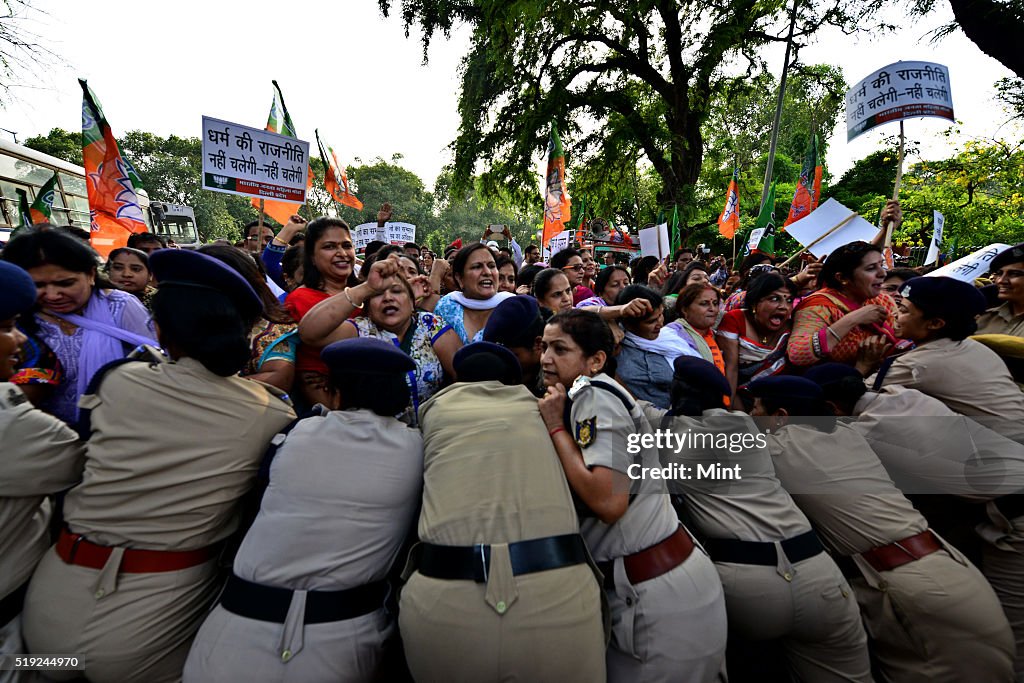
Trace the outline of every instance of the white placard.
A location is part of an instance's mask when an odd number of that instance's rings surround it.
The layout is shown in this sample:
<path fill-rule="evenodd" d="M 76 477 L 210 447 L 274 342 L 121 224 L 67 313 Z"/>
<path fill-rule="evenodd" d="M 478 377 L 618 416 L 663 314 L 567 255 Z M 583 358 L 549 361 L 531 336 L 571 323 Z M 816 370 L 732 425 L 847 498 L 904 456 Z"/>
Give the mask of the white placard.
<path fill-rule="evenodd" d="M 991 261 L 1002 251 L 1009 248 L 1008 244 L 994 243 L 927 274 L 925 276 L 946 276 L 972 284 L 976 278 L 985 276 L 989 271 Z"/>
<path fill-rule="evenodd" d="M 869 242 L 877 235 L 879 229 L 859 215 L 847 220 L 854 212 L 834 199 L 830 198 L 801 220 L 793 223 L 786 228 L 787 232 L 803 246 L 811 245 L 809 250 L 815 257 L 820 258 L 827 255 L 840 246 L 857 240 Z M 846 221 L 840 228 L 817 243 L 814 242 L 844 221 Z"/>
<path fill-rule="evenodd" d="M 877 126 L 890 121 L 919 117 L 937 117 L 953 121 L 954 117 L 948 68 L 940 64 L 915 61 L 902 61 L 887 66 L 872 73 L 849 90 L 846 95 L 846 106 L 848 141 Z"/>
<path fill-rule="evenodd" d="M 363 223 L 354 227 L 352 234 L 356 251 L 363 251 L 371 241 L 382 241 L 388 244 L 402 244 L 415 241 L 416 225 L 402 222 L 389 222 L 382 226 L 378 226 L 376 222 Z"/>
<path fill-rule="evenodd" d="M 566 230 L 555 235 L 549 242 L 550 247 L 545 247 L 542 252 L 542 256 L 545 262 L 549 261 L 551 256 L 560 251 L 570 246 L 572 235 L 572 231 Z"/>
<path fill-rule="evenodd" d="M 747 251 L 750 252 L 758 248 L 761 239 L 766 229 L 767 228 L 757 228 L 752 230 L 749 236 L 747 246 Z"/>
<path fill-rule="evenodd" d="M 669 237 L 667 223 L 663 223 L 656 226 L 639 230 L 639 238 L 641 250 L 641 256 L 655 256 L 660 260 L 671 256 L 671 243 Z"/>
<path fill-rule="evenodd" d="M 240 195 L 304 203 L 309 165 L 309 143 L 294 138 L 209 117 L 203 115 L 202 151 L 203 189 Z"/>
<path fill-rule="evenodd" d="M 937 262 L 941 246 L 944 226 L 944 216 L 936 209 L 933 213 L 933 236 L 923 265 L 928 265 Z"/>

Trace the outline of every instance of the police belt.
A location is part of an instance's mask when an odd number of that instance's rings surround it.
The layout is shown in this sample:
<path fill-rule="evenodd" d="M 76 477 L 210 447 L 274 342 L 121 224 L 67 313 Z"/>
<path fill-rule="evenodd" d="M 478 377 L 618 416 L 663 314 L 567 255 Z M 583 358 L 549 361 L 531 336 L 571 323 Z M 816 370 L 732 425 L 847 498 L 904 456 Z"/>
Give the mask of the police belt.
<path fill-rule="evenodd" d="M 383 580 L 348 589 L 333 591 L 311 590 L 306 592 L 303 624 L 315 624 L 342 621 L 371 613 L 382 607 L 389 590 L 388 582 Z M 232 574 L 229 578 L 220 598 L 220 605 L 229 612 L 240 616 L 267 622 L 285 623 L 293 598 L 294 591 L 255 583 L 240 578 Z"/>
<path fill-rule="evenodd" d="M 992 501 L 1000 512 L 1008 521 L 1024 515 L 1024 494 L 1019 493 L 1009 494 L 996 498 Z"/>
<path fill-rule="evenodd" d="M 633 585 L 647 581 L 662 575 L 682 564 L 692 553 L 695 546 L 687 531 L 682 526 L 675 532 L 656 544 L 646 549 L 622 558 L 627 580 Z M 598 563 L 598 567 L 604 576 L 604 588 L 614 590 L 614 559 Z"/>
<path fill-rule="evenodd" d="M 714 562 L 722 562 L 752 565 L 777 566 L 779 560 L 775 542 L 766 542 L 746 541 L 734 539 L 707 539 L 702 544 Z M 795 563 L 816 556 L 825 550 L 813 529 L 797 536 L 781 541 L 781 548 L 790 562 Z"/>
<path fill-rule="evenodd" d="M 889 544 L 873 548 L 859 554 L 871 567 L 880 572 L 894 569 L 924 557 L 942 549 L 942 544 L 930 529 Z M 845 576 L 849 578 L 855 578 L 863 576 L 850 557 L 836 556 L 835 560 Z"/>
<path fill-rule="evenodd" d="M 176 571 L 202 564 L 217 556 L 218 545 L 188 551 L 124 549 L 119 571 L 123 573 L 148 573 Z M 65 563 L 96 569 L 102 569 L 115 548 L 92 543 L 80 534 L 75 534 L 65 527 L 61 530 L 55 548 L 58 555 Z"/>
<path fill-rule="evenodd" d="M 422 575 L 434 578 L 452 580 L 470 580 L 485 584 L 490 570 L 491 546 L 480 544 L 472 546 L 449 546 L 421 543 L 415 551 L 419 554 L 417 568 Z M 508 543 L 508 551 L 513 574 L 518 575 L 533 573 L 586 563 L 588 556 L 581 534 L 575 533 Z"/>
<path fill-rule="evenodd" d="M 25 596 L 27 592 L 29 582 L 27 579 L 23 584 L 12 591 L 6 596 L 0 600 L 0 628 L 8 624 L 17 616 L 21 613 Z"/>

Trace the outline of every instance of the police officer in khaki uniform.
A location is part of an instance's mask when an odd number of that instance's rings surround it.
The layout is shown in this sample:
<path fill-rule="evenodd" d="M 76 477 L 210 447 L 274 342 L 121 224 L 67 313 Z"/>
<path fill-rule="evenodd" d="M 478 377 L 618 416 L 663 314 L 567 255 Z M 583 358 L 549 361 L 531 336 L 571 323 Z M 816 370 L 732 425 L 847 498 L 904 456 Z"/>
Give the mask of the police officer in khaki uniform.
<path fill-rule="evenodd" d="M 942 494 L 927 496 L 945 502 L 951 496 L 983 504 L 987 520 L 977 526 L 976 532 L 984 540 L 982 570 L 998 596 L 1013 630 L 1017 646 L 1016 672 L 1019 678 L 1024 671 L 1024 564 L 1024 483 L 1024 445 L 1006 438 L 967 417 L 955 413 L 938 400 L 916 390 L 896 385 L 883 388 L 881 392 L 866 392 L 859 374 L 850 365 L 827 364 L 810 369 L 805 376 L 821 386 L 826 398 L 838 414 L 855 416 L 850 426 L 864 436 L 903 493 Z"/>
<path fill-rule="evenodd" d="M 546 390 L 540 364 L 541 358 L 541 338 L 544 326 L 544 321 L 537 300 L 528 295 L 519 295 L 502 302 L 494 309 L 483 330 L 483 340 L 501 345 L 509 349 L 516 357 L 523 371 L 523 382 L 537 398 L 543 396 Z"/>
<path fill-rule="evenodd" d="M 680 479 L 671 481 L 668 489 L 682 501 L 682 511 L 713 560 L 723 582 L 732 644 L 742 647 L 742 641 L 780 641 L 796 681 L 872 681 L 866 637 L 852 590 L 804 516 L 776 477 L 769 449 L 756 446 L 760 432 L 747 414 L 725 411 L 723 402 L 732 392 L 727 379 L 713 364 L 703 359 L 683 356 L 675 360 L 672 393 L 673 409 L 669 413 L 648 404 L 644 407 L 652 425 L 683 435 L 710 435 L 712 442 L 745 443 L 745 447 L 729 450 L 700 444 L 676 452 L 675 446 L 662 449 L 662 464 L 682 464 L 695 473 L 700 466 L 741 467 L 739 480 Z M 741 652 L 730 652 L 730 676 L 745 663 Z"/>
<path fill-rule="evenodd" d="M 725 604 L 719 575 L 703 550 L 697 547 L 671 507 L 665 480 L 642 474 L 643 467 L 658 467 L 658 450 L 638 442 L 629 453 L 629 441 L 652 430 L 638 403 L 605 371 L 613 349 L 612 332 L 596 313 L 575 309 L 556 314 L 545 328 L 542 365 L 549 388 L 547 396 L 540 401 L 540 408 L 566 476 L 581 505 L 581 531 L 604 576 L 606 594 L 611 608 L 612 638 L 607 654 L 608 679 L 615 682 L 682 681 L 702 683 L 718 680 L 723 670 L 727 630 Z"/>
<path fill-rule="evenodd" d="M 20 613 L 29 578 L 39 560 L 49 547 L 48 526 L 52 508 L 46 497 L 70 487 L 80 480 L 85 448 L 76 433 L 60 420 L 33 407 L 17 385 L 6 382 L 11 376 L 25 338 L 16 326 L 17 316 L 30 313 L 37 298 L 36 286 L 27 273 L 15 265 L 0 261 L 0 405 L 0 655 L 23 653 Z M 0 683 L 10 683 L 23 677 L 13 670 L 0 671 Z"/>
<path fill-rule="evenodd" d="M 422 486 L 422 436 L 395 417 L 408 405 L 410 392 L 404 377 L 416 367 L 411 358 L 391 344 L 375 339 L 351 339 L 328 345 L 320 354 L 330 371 L 330 384 L 339 397 L 340 409 L 308 417 L 274 440 L 277 446 L 269 465 L 269 483 L 259 513 L 236 554 L 233 573 L 218 604 L 197 635 L 185 667 L 184 681 L 340 681 L 361 682 L 374 680 L 396 626 L 384 607 L 388 572 L 412 528 Z"/>
<path fill-rule="evenodd" d="M 990 269 L 997 288 L 997 296 L 1003 303 L 983 313 L 978 319 L 978 334 L 1003 334 L 1024 337 L 1024 243 L 1019 243 L 999 253 L 990 264 Z"/>
<path fill-rule="evenodd" d="M 971 285 L 946 277 L 920 277 L 906 281 L 900 289 L 902 297 L 895 323 L 897 335 L 916 343 L 916 348 L 886 360 L 876 375 L 867 380 L 872 389 L 895 385 L 916 389 L 941 401 L 960 414 L 981 418 L 982 424 L 1014 440 L 1024 440 L 1024 396 L 1014 382 L 1005 364 L 994 351 L 968 337 L 976 331 L 975 317 L 985 309 L 985 298 Z"/>
<path fill-rule="evenodd" d="M 295 416 L 281 393 L 236 375 L 249 357 L 247 334 L 263 306 L 252 288 L 230 267 L 205 255 L 183 250 L 156 251 L 149 262 L 161 286 L 152 304 L 161 342 L 174 362 L 124 362 L 99 375 L 80 402 L 89 439 L 82 483 L 71 490 L 65 500 L 65 526 L 54 548 L 44 556 L 32 577 L 24 607 L 24 637 L 29 650 L 38 653 L 70 652 L 82 655 L 88 680 L 155 683 L 178 680 L 193 637 L 220 586 L 216 559 L 222 542 L 238 526 L 238 499 L 252 487 L 260 461 L 271 438 Z"/>
<path fill-rule="evenodd" d="M 409 668 L 417 682 L 578 681 L 605 681 L 604 638 L 599 582 L 587 556 L 571 496 L 532 395 L 521 383 L 521 371 L 515 358 L 506 348 L 480 341 L 460 349 L 454 360 L 459 382 L 438 392 L 421 406 L 419 416 L 424 438 L 423 502 L 418 530 L 421 543 L 414 551 L 409 569 L 416 568 L 401 593 L 399 622 Z"/>
<path fill-rule="evenodd" d="M 985 578 L 968 560 L 929 529 L 925 520 L 897 488 L 863 437 L 847 425 L 835 422 L 816 383 L 801 377 L 771 377 L 751 383 L 748 390 L 756 399 L 752 412 L 760 426 L 770 430 L 769 445 L 780 480 L 817 529 L 823 541 L 836 554 L 852 561 L 851 579 L 879 665 L 888 679 L 895 681 L 1012 681 L 1014 640 L 998 600 Z"/>

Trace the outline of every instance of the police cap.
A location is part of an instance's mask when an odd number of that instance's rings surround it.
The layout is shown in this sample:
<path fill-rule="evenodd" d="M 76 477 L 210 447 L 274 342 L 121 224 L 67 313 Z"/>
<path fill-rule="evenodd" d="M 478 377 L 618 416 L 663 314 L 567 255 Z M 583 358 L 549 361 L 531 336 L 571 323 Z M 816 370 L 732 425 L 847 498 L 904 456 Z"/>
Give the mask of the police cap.
<path fill-rule="evenodd" d="M 537 300 L 533 296 L 520 295 L 508 298 L 495 307 L 488 319 L 483 331 L 483 340 L 509 347 L 532 347 L 537 335 L 535 327 L 542 330 L 543 320 Z"/>
<path fill-rule="evenodd" d="M 486 341 L 481 341 L 466 345 L 456 352 L 452 362 L 459 382 L 499 381 L 507 385 L 519 385 L 522 381 L 522 371 L 516 356 L 505 347 Z"/>
<path fill-rule="evenodd" d="M 941 276 L 923 276 L 910 279 L 903 284 L 900 289 L 901 296 L 920 308 L 926 317 L 950 320 L 971 319 L 985 311 L 987 304 L 985 297 L 972 285 L 953 278 Z"/>
<path fill-rule="evenodd" d="M 333 374 L 393 375 L 406 373 L 414 370 L 416 366 L 411 357 L 390 343 L 376 338 L 357 338 L 338 341 L 327 345 L 321 352 L 321 358 Z"/>
<path fill-rule="evenodd" d="M 243 317 L 249 319 L 258 317 L 263 311 L 262 301 L 249 283 L 235 270 L 216 258 L 193 251 L 177 249 L 162 249 L 151 253 L 149 263 L 155 279 L 160 287 L 177 286 L 203 288 L 218 291 L 227 296 L 237 308 Z"/>
<path fill-rule="evenodd" d="M 0 261 L 0 320 L 8 320 L 31 310 L 37 299 L 37 289 L 32 279 L 26 271 L 15 265 L 4 261 Z"/>

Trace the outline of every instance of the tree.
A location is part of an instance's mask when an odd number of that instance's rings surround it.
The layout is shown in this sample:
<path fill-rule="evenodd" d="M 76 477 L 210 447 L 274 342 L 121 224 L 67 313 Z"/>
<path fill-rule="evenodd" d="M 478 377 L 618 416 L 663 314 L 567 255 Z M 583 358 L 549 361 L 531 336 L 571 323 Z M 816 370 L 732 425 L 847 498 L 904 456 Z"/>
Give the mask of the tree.
<path fill-rule="evenodd" d="M 480 185 L 485 193 L 515 192 L 519 201 L 536 201 L 535 157 L 545 148 L 552 121 L 564 132 L 568 152 L 590 167 L 616 162 L 621 150 L 635 149 L 661 180 L 658 203 L 686 205 L 699 178 L 704 152 L 704 124 L 710 115 L 716 96 L 731 84 L 754 77 L 766 68 L 756 48 L 786 39 L 779 36 L 785 29 L 782 0 L 604 0 L 598 3 L 575 0 L 478 0 L 456 3 L 439 0 L 401 0 L 400 9 L 407 30 L 416 23 L 423 29 L 424 53 L 437 30 L 446 33 L 459 21 L 474 26 L 472 50 L 463 63 L 460 102 L 461 127 L 455 143 L 454 182 L 464 188 L 476 174 L 478 161 L 486 161 Z M 848 20 L 834 4 L 822 12 L 817 4 L 804 3 L 797 14 L 796 41 L 805 41 L 822 23 Z M 392 0 L 378 0 L 385 15 L 391 10 Z M 721 68 L 728 62 L 743 64 L 738 70 Z"/>
<path fill-rule="evenodd" d="M 24 145 L 35 150 L 55 157 L 76 165 L 81 166 L 83 162 L 82 151 L 82 137 L 81 132 L 71 132 L 58 128 L 54 128 L 46 135 L 41 135 L 30 137 L 24 141 Z"/>
<path fill-rule="evenodd" d="M 37 79 L 45 69 L 57 56 L 42 43 L 40 36 L 25 27 L 23 23 L 33 12 L 46 13 L 33 7 L 30 0 L 3 0 L 0 12 L 0 87 L 6 95 L 20 81 Z"/>

